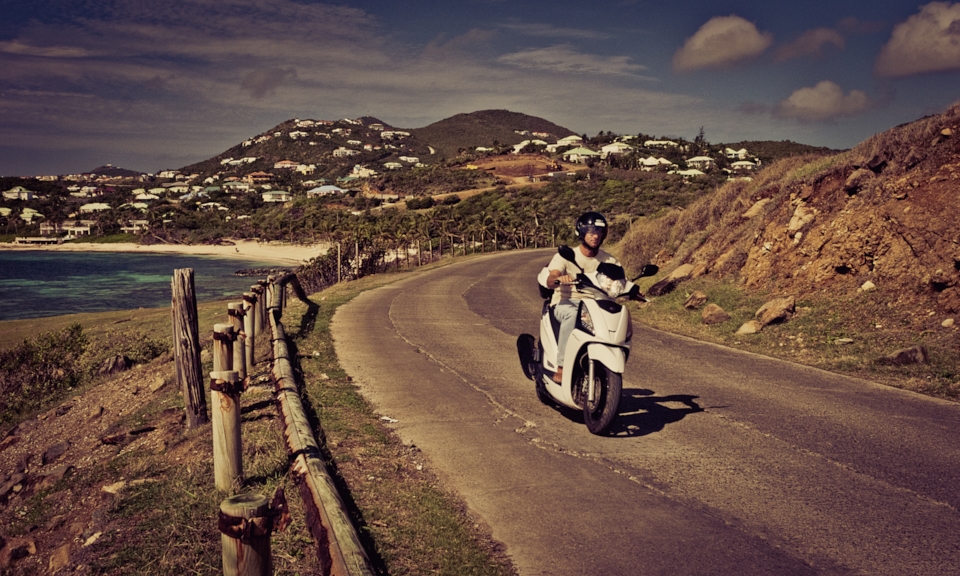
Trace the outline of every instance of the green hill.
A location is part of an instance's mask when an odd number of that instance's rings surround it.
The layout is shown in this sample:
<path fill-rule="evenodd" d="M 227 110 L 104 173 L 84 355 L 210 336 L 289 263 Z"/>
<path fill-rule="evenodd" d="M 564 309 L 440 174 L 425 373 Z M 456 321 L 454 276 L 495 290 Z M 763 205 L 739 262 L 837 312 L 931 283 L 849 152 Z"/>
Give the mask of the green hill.
<path fill-rule="evenodd" d="M 536 138 L 530 134 L 536 132 L 549 134 L 554 138 L 561 138 L 576 133 L 539 117 L 503 110 L 485 110 L 466 114 L 459 114 L 418 129 L 408 130 L 417 141 L 433 147 L 440 156 L 447 157 L 457 156 L 460 150 L 469 150 L 479 146 L 512 145 L 527 139 Z"/>

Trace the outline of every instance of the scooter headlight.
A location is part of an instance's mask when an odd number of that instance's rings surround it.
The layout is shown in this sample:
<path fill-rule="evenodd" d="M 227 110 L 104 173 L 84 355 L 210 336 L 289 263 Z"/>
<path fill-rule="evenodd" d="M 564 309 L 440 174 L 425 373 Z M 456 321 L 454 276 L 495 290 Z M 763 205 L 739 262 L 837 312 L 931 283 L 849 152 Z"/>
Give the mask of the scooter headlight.
<path fill-rule="evenodd" d="M 581 304 L 578 319 L 578 325 L 577 327 L 588 333 L 592 336 L 595 336 L 594 324 L 591 316 L 586 306 Z"/>

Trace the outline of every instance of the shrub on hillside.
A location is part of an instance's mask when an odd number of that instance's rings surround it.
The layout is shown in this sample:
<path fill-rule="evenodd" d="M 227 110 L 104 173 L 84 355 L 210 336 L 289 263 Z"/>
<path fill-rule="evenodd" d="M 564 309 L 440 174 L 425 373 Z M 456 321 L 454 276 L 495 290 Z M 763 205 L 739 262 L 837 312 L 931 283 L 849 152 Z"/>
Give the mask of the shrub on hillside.
<path fill-rule="evenodd" d="M 80 360 L 89 342 L 78 323 L 59 331 L 40 334 L 9 350 L 0 351 L 0 424 L 7 423 L 20 414 L 37 409 L 53 398 L 58 397 L 81 382 Z"/>
<path fill-rule="evenodd" d="M 80 358 L 78 364 L 81 375 L 85 378 L 91 378 L 97 376 L 103 366 L 117 356 L 124 357 L 129 361 L 129 365 L 142 364 L 150 361 L 169 351 L 170 345 L 160 340 L 150 338 L 139 331 L 127 332 L 111 333 L 97 338 L 92 341 Z"/>

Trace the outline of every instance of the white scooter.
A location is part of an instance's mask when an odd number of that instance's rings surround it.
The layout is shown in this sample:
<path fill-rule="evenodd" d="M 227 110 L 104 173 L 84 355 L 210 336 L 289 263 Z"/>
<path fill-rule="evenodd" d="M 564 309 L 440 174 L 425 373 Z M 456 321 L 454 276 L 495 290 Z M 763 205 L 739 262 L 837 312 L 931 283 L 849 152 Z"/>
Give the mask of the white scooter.
<path fill-rule="evenodd" d="M 540 325 L 539 342 L 530 334 L 519 335 L 517 346 L 523 371 L 526 377 L 535 381 L 537 396 L 545 405 L 555 403 L 583 412 L 584 422 L 591 433 L 601 435 L 607 432 L 618 414 L 622 385 L 622 377 L 631 346 L 632 322 L 627 308 L 615 300 L 619 297 L 629 297 L 646 302 L 633 281 L 627 281 L 622 266 L 601 263 L 596 272 L 586 273 L 576 263 L 573 250 L 565 245 L 558 250 L 562 257 L 581 269 L 575 283 L 578 289 L 595 297 L 580 299 L 575 328 L 567 342 L 563 365 L 568 368 L 562 372 L 562 383 L 553 382 L 553 375 L 557 370 L 558 341 L 560 324 L 554 317 L 549 299 L 553 293 L 553 287 L 544 286 L 546 274 L 542 273 L 539 279 L 541 296 L 545 298 Z M 634 280 L 656 274 L 659 267 L 647 264 Z"/>

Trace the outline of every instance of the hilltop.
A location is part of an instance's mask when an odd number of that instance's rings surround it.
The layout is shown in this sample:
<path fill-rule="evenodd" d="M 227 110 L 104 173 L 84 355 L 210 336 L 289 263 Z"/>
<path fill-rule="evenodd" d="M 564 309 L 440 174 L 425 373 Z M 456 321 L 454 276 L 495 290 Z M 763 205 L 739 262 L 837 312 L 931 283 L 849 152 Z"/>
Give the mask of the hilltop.
<path fill-rule="evenodd" d="M 481 147 L 510 146 L 534 137 L 555 141 L 566 136 L 575 135 L 573 131 L 540 118 L 505 110 L 486 110 L 465 114 L 459 114 L 421 128 L 409 130 L 413 136 L 435 148 L 438 154 L 443 157 L 454 157 L 465 151 Z"/>

